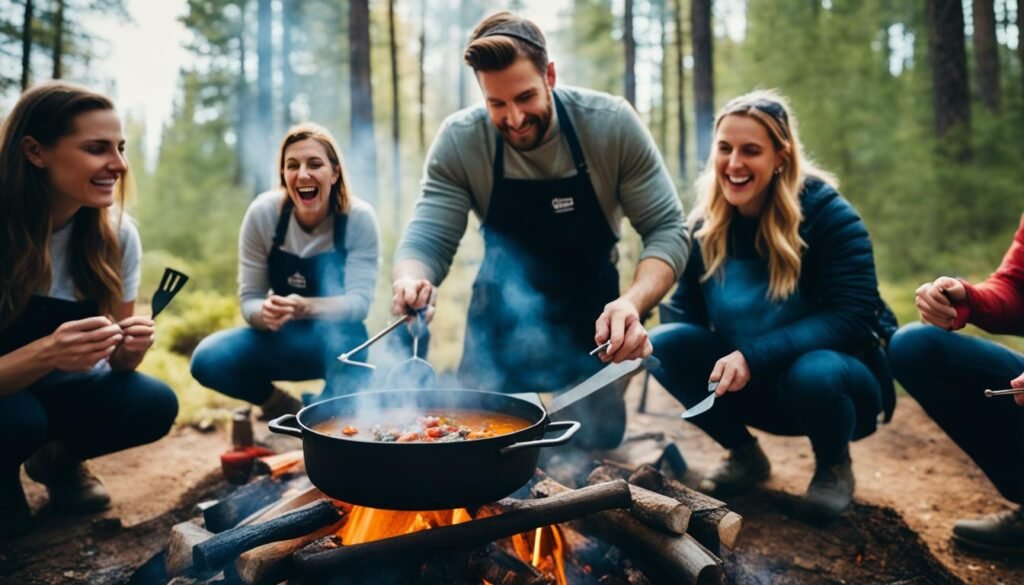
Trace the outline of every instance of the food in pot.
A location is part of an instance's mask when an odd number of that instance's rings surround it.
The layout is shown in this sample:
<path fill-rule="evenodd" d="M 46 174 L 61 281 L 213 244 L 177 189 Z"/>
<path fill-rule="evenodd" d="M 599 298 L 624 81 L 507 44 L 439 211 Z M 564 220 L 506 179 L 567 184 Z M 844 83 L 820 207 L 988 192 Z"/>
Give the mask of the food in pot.
<path fill-rule="evenodd" d="M 384 442 L 450 442 L 489 438 L 515 432 L 531 426 L 532 422 L 526 419 L 508 414 L 488 411 L 462 409 L 440 412 L 417 413 L 407 410 L 383 411 L 374 416 L 356 418 L 340 417 L 314 425 L 316 431 L 329 435 L 365 441 Z"/>

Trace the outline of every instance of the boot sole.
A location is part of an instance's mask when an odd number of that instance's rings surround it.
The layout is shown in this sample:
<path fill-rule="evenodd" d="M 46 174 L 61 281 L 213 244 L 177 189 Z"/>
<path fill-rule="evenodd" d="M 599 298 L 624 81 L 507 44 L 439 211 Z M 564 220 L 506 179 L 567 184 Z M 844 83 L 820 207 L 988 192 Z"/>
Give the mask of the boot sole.
<path fill-rule="evenodd" d="M 1018 547 L 1006 547 L 977 541 L 954 533 L 950 539 L 957 545 L 963 548 L 974 552 L 985 553 L 992 555 L 1019 558 L 1024 558 L 1024 546 Z"/>

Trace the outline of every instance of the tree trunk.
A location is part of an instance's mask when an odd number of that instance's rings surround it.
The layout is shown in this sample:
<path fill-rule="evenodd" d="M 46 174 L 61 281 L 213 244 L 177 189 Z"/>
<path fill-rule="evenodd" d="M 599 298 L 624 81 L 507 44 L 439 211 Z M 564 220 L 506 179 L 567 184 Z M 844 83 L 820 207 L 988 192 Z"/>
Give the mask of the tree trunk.
<path fill-rule="evenodd" d="M 52 74 L 53 79 L 62 79 L 62 60 L 64 49 L 63 45 L 64 27 L 64 16 L 65 0 L 56 0 L 56 7 L 53 26 L 54 28 L 54 38 L 52 58 L 53 65 Z"/>
<path fill-rule="evenodd" d="M 426 148 L 426 137 L 425 120 L 426 98 L 425 60 L 426 44 L 426 30 L 427 0 L 420 0 L 420 5 L 421 9 L 420 20 L 419 53 L 419 77 L 418 100 L 419 104 L 418 117 L 418 135 L 420 152 L 425 154 Z"/>
<path fill-rule="evenodd" d="M 375 203 L 377 197 L 375 137 L 371 78 L 370 43 L 370 25 L 368 0 L 349 0 L 350 72 L 350 117 L 351 143 L 349 151 L 355 164 L 349 165 L 350 176 L 356 184 L 357 191 L 366 200 Z"/>
<path fill-rule="evenodd" d="M 390 43 L 391 86 L 392 125 L 392 185 L 394 201 L 393 212 L 393 226 L 397 234 L 401 228 L 402 190 L 401 185 L 400 152 L 400 107 L 398 57 L 398 51 L 395 24 L 395 0 L 388 0 L 388 20 Z"/>
<path fill-rule="evenodd" d="M 281 20 L 282 26 L 281 49 L 280 57 L 281 61 L 282 83 L 280 116 L 282 131 L 275 134 L 281 134 L 294 123 L 291 112 L 291 108 L 295 93 L 295 77 L 290 60 L 293 49 L 293 26 L 302 3 L 293 0 L 281 0 Z"/>
<path fill-rule="evenodd" d="M 635 40 L 633 34 L 633 0 L 625 0 L 623 28 L 623 42 L 625 50 L 625 60 L 624 91 L 626 99 L 635 107 L 636 103 L 635 60 Z"/>
<path fill-rule="evenodd" d="M 1024 39 L 1021 38 L 1021 31 L 1024 31 L 1024 5 L 1024 1 L 1018 0 L 1016 13 L 1017 15 L 1017 22 L 1016 22 L 1018 34 L 1018 54 L 1020 69 L 1024 73 Z M 1024 74 L 1021 75 L 1022 86 L 1022 90 L 1024 90 Z"/>
<path fill-rule="evenodd" d="M 980 97 L 983 104 L 989 111 L 997 114 L 1000 110 L 1000 92 L 998 54 L 998 46 L 996 37 L 994 4 L 993 0 L 973 0 L 973 42 L 977 71 Z"/>
<path fill-rule="evenodd" d="M 692 0 L 691 11 L 691 30 L 693 46 L 695 119 L 696 133 L 697 156 L 700 164 L 707 160 L 711 145 L 714 119 L 713 78 L 713 52 L 711 18 L 711 0 Z"/>
<path fill-rule="evenodd" d="M 668 149 L 667 140 L 668 118 L 668 91 L 669 87 L 668 70 L 668 43 L 667 28 L 668 24 L 667 5 L 668 0 L 658 0 L 658 9 L 661 57 L 660 68 L 661 102 L 660 106 L 661 110 L 658 141 L 661 152 L 666 153 Z"/>
<path fill-rule="evenodd" d="M 260 193 L 270 187 L 269 172 L 273 165 L 273 124 L 272 71 L 273 52 L 272 39 L 272 0 L 258 0 L 257 47 L 258 68 L 257 89 L 256 143 L 258 156 L 255 162 L 254 173 L 255 187 Z"/>
<path fill-rule="evenodd" d="M 687 180 L 687 132 L 685 100 L 684 32 L 682 15 L 683 5 L 682 0 L 675 0 L 674 7 L 675 32 L 677 87 L 677 93 L 678 109 L 677 114 L 678 122 L 678 159 L 680 178 L 681 183 L 685 184 Z"/>
<path fill-rule="evenodd" d="M 31 80 L 31 59 L 32 37 L 33 5 L 33 0 L 25 0 L 22 35 L 21 87 L 22 91 L 27 90 Z"/>
<path fill-rule="evenodd" d="M 966 160 L 970 158 L 969 138 L 970 118 L 967 65 L 965 45 L 963 8 L 960 0 L 928 0 L 929 41 L 930 59 L 932 71 L 935 118 L 935 134 L 947 151 L 957 160 Z"/>
<path fill-rule="evenodd" d="M 236 186 L 242 186 L 249 171 L 249 154 L 251 130 L 249 126 L 250 114 L 250 102 L 248 86 L 246 78 L 247 55 L 246 32 L 246 0 L 239 0 L 239 30 L 238 34 L 239 54 L 238 69 L 236 81 L 236 104 L 237 110 L 235 134 L 236 138 L 235 146 L 236 162 L 234 182 Z"/>

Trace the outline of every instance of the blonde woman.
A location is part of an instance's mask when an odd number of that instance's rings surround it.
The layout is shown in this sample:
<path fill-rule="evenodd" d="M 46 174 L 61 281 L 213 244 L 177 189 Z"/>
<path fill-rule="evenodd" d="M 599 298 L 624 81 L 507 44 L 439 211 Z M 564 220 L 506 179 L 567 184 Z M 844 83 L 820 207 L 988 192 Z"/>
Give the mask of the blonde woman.
<path fill-rule="evenodd" d="M 735 493 L 769 477 L 770 464 L 747 425 L 777 434 L 809 436 L 816 456 L 816 470 L 805 497 L 808 511 L 834 517 L 850 505 L 854 486 L 848 443 L 874 432 L 878 413 L 891 414 L 895 397 L 881 344 L 892 335 L 896 321 L 879 296 L 871 244 L 865 227 L 853 207 L 836 191 L 834 178 L 804 158 L 795 121 L 783 97 L 772 91 L 757 91 L 731 100 L 715 120 L 715 142 L 705 171 L 698 181 L 699 201 L 692 214 L 693 246 L 685 272 L 662 318 L 666 323 L 652 332 L 652 341 L 663 368 L 654 374 L 671 393 L 689 407 L 715 392 L 718 397 L 713 408 L 691 420 L 729 451 L 727 459 L 705 477 L 701 488 L 718 493 Z"/>

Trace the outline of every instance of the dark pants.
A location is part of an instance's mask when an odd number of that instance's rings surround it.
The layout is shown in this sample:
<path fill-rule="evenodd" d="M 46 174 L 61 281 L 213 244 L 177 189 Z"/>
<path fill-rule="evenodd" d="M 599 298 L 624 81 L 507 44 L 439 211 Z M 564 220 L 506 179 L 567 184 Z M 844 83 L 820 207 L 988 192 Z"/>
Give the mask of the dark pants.
<path fill-rule="evenodd" d="M 745 388 L 718 398 L 711 410 L 690 420 L 726 448 L 733 449 L 753 440 L 745 425 L 782 435 L 805 435 L 809 437 L 819 463 L 832 464 L 846 455 L 849 441 L 867 436 L 875 430 L 878 414 L 883 409 L 880 384 L 867 366 L 853 356 L 831 350 L 816 350 L 801 356 L 777 375 L 751 379 Z M 705 328 L 689 324 L 675 323 L 657 327 L 651 333 L 651 340 L 662 367 L 652 373 L 664 387 L 686 406 L 692 406 L 707 397 L 708 378 L 717 360 L 736 350 L 727 340 Z"/>
<path fill-rule="evenodd" d="M 63 440 L 69 455 L 84 460 L 155 441 L 167 434 L 178 412 L 177 398 L 169 387 L 157 379 L 135 372 L 106 372 L 48 385 L 37 384 L 8 396 L 0 397 L 0 470 L 4 474 L 13 472 L 47 440 Z"/>
<path fill-rule="evenodd" d="M 988 340 L 950 332 L 933 326 L 918 323 L 906 326 L 899 330 L 890 342 L 889 355 L 894 376 L 957 445 L 973 459 L 1004 497 L 1013 502 L 1024 504 L 1024 408 L 1018 406 L 1008 397 L 984 398 L 983 391 L 987 388 L 997 389 L 1009 387 L 1009 381 L 1024 372 L 1024 356 Z"/>
<path fill-rule="evenodd" d="M 191 374 L 201 384 L 227 395 L 259 405 L 269 398 L 273 390 L 272 381 L 298 381 L 326 378 L 325 394 L 342 395 L 361 390 L 369 380 L 372 370 L 357 366 L 343 364 L 336 359 L 338 355 L 351 349 L 366 339 L 366 331 L 362 324 L 344 324 L 320 321 L 287 322 L 279 331 L 274 332 L 242 327 L 218 332 L 204 339 L 195 350 L 191 359 Z M 366 351 L 352 358 L 364 362 Z"/>

